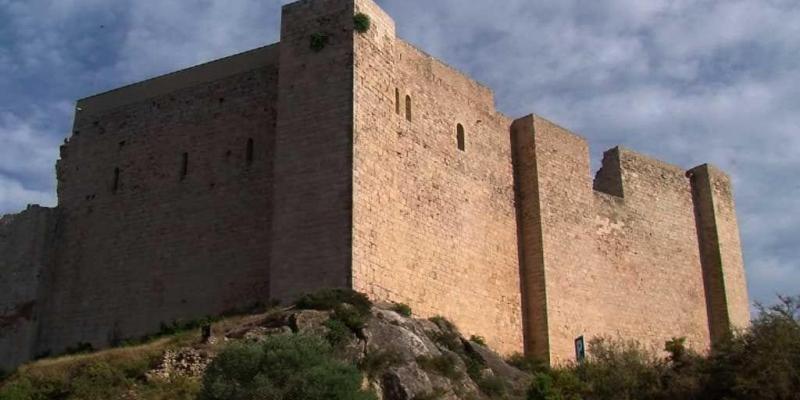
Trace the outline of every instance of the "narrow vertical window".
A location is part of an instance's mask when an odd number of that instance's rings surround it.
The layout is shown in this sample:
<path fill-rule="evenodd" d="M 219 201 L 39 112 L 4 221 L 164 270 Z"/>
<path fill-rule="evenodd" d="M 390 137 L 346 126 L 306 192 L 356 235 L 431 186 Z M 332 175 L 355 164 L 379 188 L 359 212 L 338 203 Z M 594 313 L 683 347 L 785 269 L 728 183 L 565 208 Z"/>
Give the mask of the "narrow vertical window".
<path fill-rule="evenodd" d="M 182 159 L 181 172 L 180 179 L 181 181 L 185 179 L 188 173 L 188 153 L 183 153 L 182 155 Z"/>
<path fill-rule="evenodd" d="M 114 173 L 114 175 L 112 187 L 112 193 L 115 194 L 117 193 L 119 186 L 120 173 L 120 169 L 119 168 L 115 168 Z"/>
<path fill-rule="evenodd" d="M 396 114 L 399 115 L 400 115 L 401 109 L 401 104 L 400 92 L 398 88 L 396 88 L 395 91 L 395 104 Z"/>
<path fill-rule="evenodd" d="M 246 152 L 246 165 L 248 166 L 252 165 L 253 161 L 254 153 L 254 142 L 252 138 L 247 139 Z"/>
<path fill-rule="evenodd" d="M 463 125 L 459 123 L 457 126 L 457 145 L 459 150 L 461 151 L 465 151 L 465 133 Z"/>
<path fill-rule="evenodd" d="M 412 121 L 412 105 L 411 98 L 408 94 L 405 99 L 406 101 L 406 118 L 408 121 Z"/>

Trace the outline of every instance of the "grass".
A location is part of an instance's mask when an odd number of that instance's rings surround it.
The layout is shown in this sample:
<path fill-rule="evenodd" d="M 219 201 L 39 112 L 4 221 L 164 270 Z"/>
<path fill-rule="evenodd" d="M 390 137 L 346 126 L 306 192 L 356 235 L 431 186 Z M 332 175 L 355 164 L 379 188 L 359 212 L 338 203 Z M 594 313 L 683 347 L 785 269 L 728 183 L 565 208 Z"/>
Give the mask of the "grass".
<path fill-rule="evenodd" d="M 169 338 L 162 338 L 146 344 L 118 348 L 96 353 L 68 355 L 50 359 L 41 360 L 22 366 L 5 381 L 0 388 L 0 400 L 54 399 L 69 399 L 80 400 L 87 399 L 128 398 L 134 395 L 141 399 L 192 399 L 199 391 L 199 382 L 188 380 L 173 382 L 146 381 L 145 373 L 151 369 L 167 349 L 183 347 L 197 340 L 198 335 L 185 333 Z"/>

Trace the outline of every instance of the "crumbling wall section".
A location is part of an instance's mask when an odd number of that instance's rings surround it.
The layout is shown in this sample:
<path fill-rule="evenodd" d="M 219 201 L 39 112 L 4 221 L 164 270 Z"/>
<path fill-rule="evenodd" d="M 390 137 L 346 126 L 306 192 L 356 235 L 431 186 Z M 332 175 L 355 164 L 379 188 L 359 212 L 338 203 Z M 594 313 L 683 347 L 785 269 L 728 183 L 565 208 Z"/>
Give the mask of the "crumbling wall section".
<path fill-rule="evenodd" d="M 19 214 L 2 216 L 0 220 L 0 289 L 0 355 L 0 368 L 12 368 L 34 357 L 40 306 L 40 297 L 44 290 L 42 286 L 52 253 L 54 236 L 57 222 L 57 213 L 55 209 L 29 205 L 28 209 Z"/>
<path fill-rule="evenodd" d="M 710 341 L 705 304 L 705 297 L 690 182 L 682 169 L 622 148 L 616 148 L 606 152 L 602 166 L 593 183 L 590 178 L 588 145 L 584 139 L 539 117 L 531 116 L 516 121 L 512 130 L 515 145 L 518 188 L 521 192 L 519 207 L 521 230 L 520 243 L 523 265 L 523 287 L 529 308 L 526 342 L 534 354 L 558 364 L 575 360 L 574 341 L 582 336 L 587 340 L 600 337 L 635 339 L 657 351 L 672 337 L 686 337 L 689 346 L 698 350 L 707 349 Z M 545 310 L 546 319 L 542 321 L 541 310 Z"/>
<path fill-rule="evenodd" d="M 214 315 L 269 301 L 270 226 L 277 85 L 277 46 L 269 46 L 79 101 L 72 136 L 63 148 L 57 169 L 61 226 L 51 287 L 42 306 L 41 331 L 37 352 L 57 354 L 78 343 L 88 343 L 97 348 L 158 331 L 161 325 Z"/>

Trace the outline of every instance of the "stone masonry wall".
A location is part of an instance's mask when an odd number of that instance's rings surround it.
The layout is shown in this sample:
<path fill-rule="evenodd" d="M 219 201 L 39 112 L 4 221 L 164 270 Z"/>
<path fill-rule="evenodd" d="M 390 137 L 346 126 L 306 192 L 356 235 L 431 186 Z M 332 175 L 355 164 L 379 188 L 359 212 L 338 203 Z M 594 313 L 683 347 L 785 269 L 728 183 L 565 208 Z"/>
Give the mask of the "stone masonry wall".
<path fill-rule="evenodd" d="M 369 32 L 356 36 L 355 61 L 354 226 L 353 264 L 354 288 L 378 299 L 387 299 L 407 303 L 419 316 L 443 315 L 455 322 L 464 333 L 484 336 L 490 346 L 506 354 L 522 350 L 521 306 L 510 145 L 507 132 L 510 120 L 495 111 L 491 91 L 395 37 L 393 21 L 370 0 L 358 0 L 356 9 L 370 15 L 373 25 Z M 466 138 L 464 152 L 457 147 L 457 124 L 462 124 Z M 410 99 L 410 122 L 406 116 L 407 95 Z"/>
<path fill-rule="evenodd" d="M 32 358 L 35 346 L 40 304 L 39 297 L 42 290 L 57 222 L 57 212 L 53 209 L 30 205 L 27 210 L 19 214 L 0 217 L 0 289 L 0 355 L 0 368 L 9 369 Z"/>
<path fill-rule="evenodd" d="M 574 340 L 580 336 L 590 339 L 595 337 L 634 338 L 658 351 L 664 342 L 674 337 L 686 337 L 689 346 L 699 350 L 708 348 L 710 341 L 698 240 L 694 220 L 694 206 L 690 184 L 684 170 L 618 147 L 606 153 L 602 167 L 593 185 L 589 173 L 589 152 L 585 140 L 539 117 L 528 117 L 514 122 L 513 136 L 518 155 L 517 175 L 527 186 L 521 186 L 521 221 L 523 232 L 520 247 L 523 254 L 523 277 L 530 309 L 527 344 L 537 354 L 556 364 L 574 360 Z M 538 315 L 546 309 L 545 319 Z"/>
<path fill-rule="evenodd" d="M 274 298 L 288 302 L 305 293 L 332 287 L 351 287 L 352 232 L 353 76 L 353 1 L 307 0 L 283 6 L 281 33 L 279 97 L 275 164 L 274 209 L 271 278 L 271 291 Z M 311 36 L 326 37 L 324 47 L 315 51 L 310 45 Z"/>
<path fill-rule="evenodd" d="M 159 324 L 217 314 L 269 300 L 268 276 L 275 121 L 277 98 L 277 45 L 260 49 L 80 101 L 72 138 L 63 148 L 58 167 L 58 195 L 62 221 L 50 290 L 46 294 L 37 353 L 59 352 L 82 341 L 99 347 L 159 330 Z"/>
<path fill-rule="evenodd" d="M 701 246 L 700 251 L 703 268 L 710 332 L 713 340 L 721 340 L 730 332 L 730 328 L 743 328 L 749 325 L 749 304 L 739 234 L 734 205 L 730 178 L 722 172 L 712 166 L 703 165 L 690 170 L 688 174 L 691 180 L 695 205 L 697 232 Z"/>

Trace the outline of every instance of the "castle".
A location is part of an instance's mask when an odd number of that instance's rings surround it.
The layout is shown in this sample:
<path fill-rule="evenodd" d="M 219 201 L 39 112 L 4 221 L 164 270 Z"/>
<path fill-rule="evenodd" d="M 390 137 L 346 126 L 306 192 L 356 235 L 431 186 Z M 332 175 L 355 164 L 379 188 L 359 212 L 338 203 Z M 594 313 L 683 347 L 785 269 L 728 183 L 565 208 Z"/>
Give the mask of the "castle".
<path fill-rule="evenodd" d="M 748 325 L 749 309 L 737 222 L 729 177 L 707 164 L 687 171 L 620 147 L 606 151 L 601 168 L 592 181 L 586 140 L 536 115 L 512 119 L 496 111 L 492 91 L 396 37 L 394 21 L 371 0 L 304 0 L 282 7 L 281 42 L 77 101 L 73 131 L 57 161 L 58 205 L 54 208 L 34 207 L 0 219 L 0 367 L 10 367 L 44 354 L 57 354 L 80 342 L 99 348 L 157 331 L 162 323 L 214 315 L 272 299 L 287 301 L 320 288 L 349 287 L 373 298 L 408 303 L 419 317 L 442 315 L 454 321 L 465 335 L 482 335 L 490 346 L 505 354 L 523 351 L 558 364 L 575 359 L 575 338 L 605 336 L 630 338 L 658 346 L 672 337 L 686 337 L 688 345 L 702 351 L 733 328 Z M 370 17 L 368 29 L 356 29 L 356 15 Z"/>

